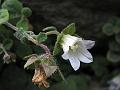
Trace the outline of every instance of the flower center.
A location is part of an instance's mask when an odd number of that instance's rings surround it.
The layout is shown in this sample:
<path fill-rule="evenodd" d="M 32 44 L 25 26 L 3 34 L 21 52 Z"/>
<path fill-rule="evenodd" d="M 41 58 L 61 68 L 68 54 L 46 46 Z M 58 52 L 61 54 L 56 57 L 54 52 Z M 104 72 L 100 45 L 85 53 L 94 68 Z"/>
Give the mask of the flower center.
<path fill-rule="evenodd" d="M 72 45 L 74 46 L 70 46 L 70 50 L 73 50 L 71 51 L 76 52 L 77 48 L 78 50 L 78 45 L 76 44 Z"/>

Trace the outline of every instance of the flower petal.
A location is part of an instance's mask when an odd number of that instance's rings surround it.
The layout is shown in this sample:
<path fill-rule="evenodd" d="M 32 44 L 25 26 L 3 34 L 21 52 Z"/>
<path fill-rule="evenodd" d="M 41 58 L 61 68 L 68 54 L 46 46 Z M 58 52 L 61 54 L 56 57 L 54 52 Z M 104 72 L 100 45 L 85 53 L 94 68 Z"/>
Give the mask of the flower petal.
<path fill-rule="evenodd" d="M 81 54 L 79 54 L 78 57 L 80 61 L 85 63 L 89 63 L 93 62 L 93 60 L 88 58 L 85 56 Z"/>
<path fill-rule="evenodd" d="M 80 38 L 78 38 L 74 36 L 68 35 L 64 35 L 63 38 L 62 47 L 64 52 L 68 52 L 69 51 L 69 47 L 74 45 L 78 40 Z"/>
<path fill-rule="evenodd" d="M 62 58 L 66 60 L 69 59 L 68 53 L 64 53 L 62 56 Z"/>
<path fill-rule="evenodd" d="M 76 57 L 79 57 L 80 61 L 84 62 L 85 63 L 89 63 L 93 62 L 93 58 L 91 54 L 85 47 L 82 42 L 79 42 L 79 46 L 76 52 L 77 52 L 76 56 L 77 55 Z"/>
<path fill-rule="evenodd" d="M 85 44 L 86 49 L 90 49 L 95 45 L 95 41 L 89 40 L 83 40 L 84 46 Z"/>
<path fill-rule="evenodd" d="M 80 65 L 80 63 L 79 59 L 71 56 L 69 59 L 71 65 L 75 71 L 79 69 Z"/>
<path fill-rule="evenodd" d="M 62 47 L 64 52 L 68 52 L 69 50 L 69 46 L 67 44 L 63 44 Z"/>

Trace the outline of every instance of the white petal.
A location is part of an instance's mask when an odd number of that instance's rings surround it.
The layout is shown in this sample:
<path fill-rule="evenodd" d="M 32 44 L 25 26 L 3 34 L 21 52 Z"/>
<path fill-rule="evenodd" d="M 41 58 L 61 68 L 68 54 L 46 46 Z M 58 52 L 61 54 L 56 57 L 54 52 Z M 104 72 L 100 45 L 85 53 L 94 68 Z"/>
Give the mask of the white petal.
<path fill-rule="evenodd" d="M 79 54 L 78 57 L 80 61 L 85 63 L 89 63 L 93 62 L 93 60 L 88 58 L 85 56 L 81 54 Z"/>
<path fill-rule="evenodd" d="M 92 61 L 93 58 L 91 54 L 86 48 L 83 43 L 84 42 L 78 42 L 79 46 L 77 50 L 79 50 L 76 52 L 79 52 L 85 56 L 89 59 L 91 59 Z"/>
<path fill-rule="evenodd" d="M 79 46 L 76 52 L 77 52 L 77 57 L 79 57 L 80 61 L 84 62 L 85 63 L 89 63 L 93 62 L 93 58 L 91 54 L 85 47 L 82 43 L 83 42 L 79 42 Z"/>
<path fill-rule="evenodd" d="M 71 56 L 69 59 L 71 65 L 75 71 L 79 69 L 80 65 L 80 63 L 79 59 Z"/>
<path fill-rule="evenodd" d="M 68 53 L 64 53 L 62 56 L 62 58 L 66 60 L 69 59 Z"/>
<path fill-rule="evenodd" d="M 78 39 L 78 37 L 73 36 L 69 35 L 64 35 L 64 37 L 63 37 L 66 43 L 67 42 L 70 46 L 73 45 Z"/>
<path fill-rule="evenodd" d="M 85 44 L 86 49 L 90 49 L 95 45 L 95 41 L 89 40 L 83 40 L 84 46 Z"/>
<path fill-rule="evenodd" d="M 74 45 L 78 40 L 80 38 L 78 38 L 74 36 L 68 35 L 64 35 L 62 41 L 63 39 L 62 46 L 64 52 L 68 52 L 69 51 L 69 47 Z"/>
<path fill-rule="evenodd" d="M 67 44 L 63 44 L 62 47 L 64 52 L 68 52 L 69 50 L 69 46 Z"/>

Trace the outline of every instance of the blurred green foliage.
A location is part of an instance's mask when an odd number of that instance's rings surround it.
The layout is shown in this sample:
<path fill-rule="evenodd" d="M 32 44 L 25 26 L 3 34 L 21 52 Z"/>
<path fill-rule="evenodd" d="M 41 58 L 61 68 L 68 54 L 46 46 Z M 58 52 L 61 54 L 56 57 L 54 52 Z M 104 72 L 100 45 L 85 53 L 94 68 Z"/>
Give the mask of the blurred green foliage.
<path fill-rule="evenodd" d="M 66 81 L 62 81 L 60 77 L 57 72 L 51 76 L 50 81 L 51 86 L 48 90 L 90 90 L 90 86 L 94 81 L 98 81 L 100 85 L 104 83 L 101 82 L 106 82 L 106 80 L 107 80 L 115 74 L 119 72 L 118 70 L 114 71 L 114 67 L 115 68 L 117 67 L 113 65 L 119 64 L 118 62 L 120 62 L 120 19 L 118 18 L 114 18 L 109 21 L 103 27 L 103 33 L 107 35 L 109 38 L 109 42 L 108 49 L 107 58 L 103 55 L 93 55 L 94 59 L 94 61 L 93 63 L 88 65 L 82 64 L 81 65 L 81 69 L 76 72 L 74 72 L 74 71 L 70 65 L 69 62 L 62 60 L 62 58 L 56 55 L 61 51 L 61 49 L 59 45 L 59 43 L 63 34 L 68 34 L 73 35 L 75 32 L 75 24 L 73 23 L 71 24 L 61 32 L 62 33 L 57 36 L 57 42 L 56 42 L 53 54 L 57 56 L 56 57 L 59 63 L 60 68 L 63 73 L 63 74 L 65 77 Z M 39 47 L 34 45 L 29 42 L 30 45 L 27 44 L 25 40 L 26 38 L 25 33 L 33 35 L 36 40 L 37 38 L 37 41 L 42 42 L 46 41 L 48 37 L 47 36 L 45 33 L 38 33 L 38 35 L 34 36 L 34 33 L 29 32 L 29 20 L 26 18 L 30 16 L 32 12 L 30 8 L 26 7 L 23 7 L 23 4 L 18 0 L 5 0 L 2 5 L 2 9 L 0 11 L 0 43 L 3 43 L 3 45 L 7 51 L 12 51 L 16 54 L 18 59 L 21 59 L 28 55 L 35 53 L 40 54 L 42 51 L 43 50 Z M 10 29 L 11 28 L 5 27 L 4 23 L 6 22 L 8 21 L 15 25 L 20 29 L 22 30 L 16 33 L 17 39 L 13 36 L 14 32 Z M 54 27 L 49 27 L 49 28 L 42 29 L 45 30 L 45 31 L 49 29 L 50 30 L 56 30 L 56 28 Z M 53 43 L 50 42 L 52 41 L 48 41 L 48 47 L 52 46 L 53 49 Z M 4 53 L 3 52 L 1 48 L 0 49 L 0 54 Z M 4 66 L 3 65 L 1 61 L 0 62 L 0 67 Z M 45 88 L 40 88 L 40 90 L 46 90 Z M 112 66 L 112 70 L 108 68 Z M 24 61 L 21 61 L 18 63 L 23 62 L 24 64 Z M 21 42 L 19 41 L 18 40 L 18 39 L 22 41 Z M 114 63 L 110 63 L 113 62 L 115 62 Z M 25 43 L 20 43 L 23 42 Z"/>
<path fill-rule="evenodd" d="M 108 60 L 112 61 L 113 62 L 120 62 L 120 18 L 114 17 L 112 18 L 111 19 L 111 20 L 103 26 L 103 33 L 107 35 L 112 37 L 109 41 L 109 49 L 107 55 Z"/>

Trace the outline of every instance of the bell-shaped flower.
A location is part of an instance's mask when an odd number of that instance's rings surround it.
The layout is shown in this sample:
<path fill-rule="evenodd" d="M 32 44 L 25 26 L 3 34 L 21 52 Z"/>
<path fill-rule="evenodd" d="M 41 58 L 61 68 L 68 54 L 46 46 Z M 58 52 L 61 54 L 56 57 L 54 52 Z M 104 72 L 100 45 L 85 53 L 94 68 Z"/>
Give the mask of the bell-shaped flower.
<path fill-rule="evenodd" d="M 68 60 L 69 60 L 71 65 L 75 71 L 79 69 L 80 67 L 80 61 L 84 63 L 89 63 L 93 62 L 93 58 L 91 54 L 87 49 L 90 49 L 94 46 L 95 42 L 95 41 L 88 40 L 84 40 L 81 38 L 77 38 L 79 37 L 72 36 L 68 34 L 66 36 L 65 34 L 62 38 L 62 43 L 61 41 L 62 48 L 64 52 L 63 56 L 62 54 L 63 59 Z"/>

